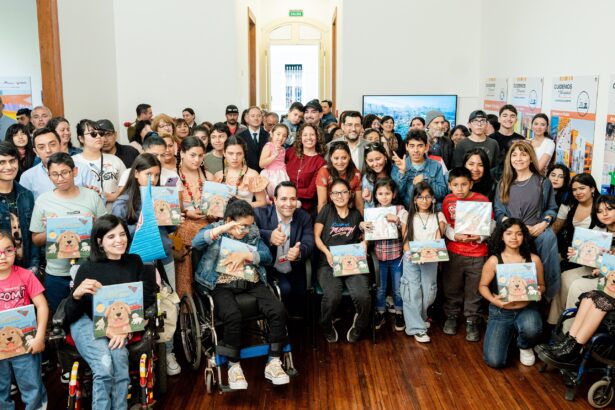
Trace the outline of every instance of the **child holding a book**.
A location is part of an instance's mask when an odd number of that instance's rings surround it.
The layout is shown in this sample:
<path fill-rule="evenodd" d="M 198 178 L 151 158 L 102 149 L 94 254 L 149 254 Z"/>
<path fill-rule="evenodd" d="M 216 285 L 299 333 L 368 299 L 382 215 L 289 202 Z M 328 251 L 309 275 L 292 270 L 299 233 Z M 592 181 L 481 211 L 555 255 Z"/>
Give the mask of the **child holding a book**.
<path fill-rule="evenodd" d="M 230 198 L 222 220 L 207 226 L 198 232 L 192 242 L 194 248 L 204 251 L 203 255 L 195 271 L 195 280 L 210 291 L 218 318 L 224 322 L 224 332 L 216 347 L 216 352 L 228 358 L 228 378 L 230 388 L 234 390 L 247 389 L 248 385 L 240 364 L 240 354 L 242 330 L 242 318 L 236 296 L 240 294 L 247 294 L 256 298 L 259 310 L 268 318 L 270 348 L 269 359 L 265 369 L 265 377 L 275 385 L 289 384 L 289 377 L 283 369 L 280 358 L 286 339 L 286 314 L 284 306 L 267 287 L 266 271 L 263 265 L 271 264 L 273 259 L 268 247 L 261 239 L 258 227 L 254 224 L 255 214 L 251 205 L 242 199 Z M 221 247 L 223 239 L 230 239 L 254 247 L 255 251 L 231 252 L 225 257 L 226 250 Z M 246 275 L 241 278 L 226 272 L 235 272 L 250 267 L 258 273 L 250 278 Z"/>
<path fill-rule="evenodd" d="M 442 213 L 436 211 L 436 196 L 430 185 L 425 182 L 420 182 L 415 185 L 412 195 L 413 201 L 408 217 L 407 235 L 405 235 L 403 267 L 403 273 L 400 286 L 407 334 L 414 337 L 418 343 L 430 343 L 430 336 L 426 333 L 429 326 L 427 320 L 427 310 L 436 298 L 437 288 L 437 262 L 423 263 L 412 263 L 409 248 L 409 241 L 419 241 L 436 240 L 442 238 L 446 228 L 446 219 Z"/>
<path fill-rule="evenodd" d="M 443 330 L 444 334 L 453 335 L 457 333 L 457 318 L 462 312 L 466 319 L 466 341 L 478 342 L 480 338 L 478 323 L 481 299 L 478 289 L 482 268 L 487 256 L 486 236 L 472 235 L 460 233 L 455 233 L 456 209 L 458 201 L 489 202 L 488 198 L 481 194 L 471 191 L 472 185 L 472 176 L 470 171 L 463 167 L 452 168 L 448 175 L 449 187 L 452 193 L 446 196 L 441 207 L 448 225 L 446 232 L 447 246 L 449 254 L 449 261 L 444 269 L 443 288 L 445 298 L 444 311 L 447 317 Z"/>
<path fill-rule="evenodd" d="M 15 265 L 16 251 L 16 245 L 12 234 L 6 231 L 0 231 L 0 296 L 0 311 L 34 304 L 36 310 L 37 330 L 35 338 L 27 342 L 27 353 L 17 356 L 0 360 L 0 408 L 5 409 L 14 408 L 14 404 L 10 396 L 11 383 L 13 375 L 21 393 L 21 398 L 27 410 L 47 407 L 47 395 L 41 375 L 41 354 L 44 350 L 46 329 L 49 312 L 47 301 L 43 294 L 44 289 L 33 272 Z M 1 343 L 6 344 L 5 339 Z"/>
<path fill-rule="evenodd" d="M 480 294 L 490 302 L 489 309 L 489 315 L 483 349 L 483 356 L 487 365 L 494 368 L 501 368 L 506 366 L 510 344 L 516 334 L 516 344 L 519 349 L 521 363 L 526 366 L 532 366 L 535 362 L 535 357 L 533 349 L 542 331 L 542 323 L 541 316 L 535 301 L 514 301 L 504 302 L 498 288 L 498 279 L 496 275 L 497 264 L 535 263 L 538 299 L 545 289 L 542 264 L 539 257 L 532 250 L 531 235 L 523 222 L 515 218 L 509 218 L 496 228 L 489 241 L 490 256 L 483 268 L 479 288 Z"/>
<path fill-rule="evenodd" d="M 403 239 L 406 234 L 408 217 L 408 213 L 402 205 L 392 205 L 397 195 L 395 183 L 389 178 L 377 179 L 374 186 L 374 203 L 376 207 L 395 207 L 395 214 L 386 214 L 386 222 L 397 224 L 399 238 L 378 240 L 374 241 L 374 250 L 379 263 L 380 280 L 376 295 L 376 303 L 375 323 L 376 329 L 380 329 L 385 323 L 385 301 L 389 275 L 390 273 L 395 313 L 395 330 L 402 331 L 406 328 L 402 311 L 402 297 L 400 291 L 400 283 L 402 272 Z M 374 221 L 365 221 L 364 226 L 366 230 L 374 230 Z"/>
<path fill-rule="evenodd" d="M 269 140 L 263 148 L 260 158 L 259 165 L 262 168 L 261 175 L 269 181 L 267 188 L 268 200 L 273 201 L 275 188 L 280 182 L 290 180 L 286 170 L 285 157 L 286 152 L 284 145 L 289 133 L 288 127 L 283 124 L 276 124 L 271 131 Z"/>

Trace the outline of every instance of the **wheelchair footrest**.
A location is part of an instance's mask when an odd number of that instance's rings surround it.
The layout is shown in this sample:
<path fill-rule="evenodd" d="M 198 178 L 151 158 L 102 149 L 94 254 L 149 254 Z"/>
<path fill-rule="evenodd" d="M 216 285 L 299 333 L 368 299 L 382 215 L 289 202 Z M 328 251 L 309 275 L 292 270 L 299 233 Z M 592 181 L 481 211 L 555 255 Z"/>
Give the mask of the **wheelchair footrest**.
<path fill-rule="evenodd" d="M 261 344 L 247 347 L 240 350 L 240 359 L 247 359 L 257 357 L 267 356 L 269 354 L 270 344 Z M 228 357 L 217 354 L 215 356 L 216 361 L 216 365 L 219 366 L 228 363 Z M 291 346 L 288 342 L 282 349 L 282 353 L 287 353 L 291 351 Z"/>

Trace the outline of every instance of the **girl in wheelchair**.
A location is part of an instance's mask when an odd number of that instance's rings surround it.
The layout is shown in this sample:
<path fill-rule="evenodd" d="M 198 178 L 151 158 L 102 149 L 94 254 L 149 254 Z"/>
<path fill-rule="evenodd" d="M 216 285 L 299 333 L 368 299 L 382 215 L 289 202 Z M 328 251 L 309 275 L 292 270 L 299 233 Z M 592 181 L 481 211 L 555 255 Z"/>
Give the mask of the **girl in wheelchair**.
<path fill-rule="evenodd" d="M 256 298 L 259 311 L 267 317 L 269 328 L 270 347 L 269 360 L 265 368 L 265 377 L 276 385 L 289 383 L 289 376 L 284 370 L 280 359 L 286 336 L 286 315 L 283 303 L 267 288 L 266 273 L 263 265 L 272 263 L 272 257 L 268 248 L 261 240 L 259 231 L 254 222 L 254 212 L 252 207 L 247 201 L 230 198 L 224 214 L 224 220 L 209 225 L 198 232 L 192 242 L 193 248 L 205 250 L 195 272 L 195 280 L 210 290 L 217 316 L 223 323 L 223 336 L 216 346 L 216 352 L 229 359 L 228 380 L 230 389 L 247 389 L 247 383 L 239 362 L 242 330 L 242 315 L 235 297 L 239 294 L 249 294 Z M 228 238 L 252 246 L 251 251 L 240 252 L 236 251 L 229 252 L 221 247 L 222 238 Z M 257 271 L 258 275 L 244 275 L 245 270 Z M 217 267 L 224 267 L 225 273 L 218 273 Z"/>
<path fill-rule="evenodd" d="M 70 332 L 79 353 L 91 368 L 93 374 L 92 405 L 93 409 L 127 409 L 128 386 L 130 381 L 128 352 L 126 345 L 128 335 L 116 335 L 111 338 L 94 338 L 94 334 L 92 297 L 102 286 L 141 281 L 143 282 L 144 306 L 152 306 L 156 300 L 156 284 L 154 275 L 148 275 L 139 256 L 125 253 L 128 247 L 128 229 L 124 221 L 113 215 L 106 215 L 97 219 L 92 229 L 91 242 L 91 253 L 88 261 L 79 267 L 75 278 L 73 292 L 65 304 L 66 323 L 70 325 Z"/>

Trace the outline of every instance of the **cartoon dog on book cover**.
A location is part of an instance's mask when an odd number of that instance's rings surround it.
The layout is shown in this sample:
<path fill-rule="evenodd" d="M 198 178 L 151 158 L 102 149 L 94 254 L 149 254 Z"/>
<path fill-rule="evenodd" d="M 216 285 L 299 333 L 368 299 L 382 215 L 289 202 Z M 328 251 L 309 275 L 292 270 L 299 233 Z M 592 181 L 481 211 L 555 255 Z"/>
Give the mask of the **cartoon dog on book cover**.
<path fill-rule="evenodd" d="M 538 289 L 538 284 L 535 265 L 534 263 L 515 263 L 511 264 L 498 264 L 496 267 L 497 283 L 502 302 L 537 301 L 541 298 Z"/>
<path fill-rule="evenodd" d="M 602 291 L 611 297 L 615 298 L 615 255 L 605 254 L 602 259 L 600 270 L 600 276 L 598 280 L 597 289 L 598 290 Z"/>
<path fill-rule="evenodd" d="M 171 216 L 171 209 L 169 204 L 165 200 L 159 199 L 154 201 L 154 209 L 158 225 L 161 226 L 168 226 L 173 224 Z"/>
<path fill-rule="evenodd" d="M 105 317 L 107 322 L 106 337 L 111 338 L 117 335 L 125 335 L 131 332 L 130 319 L 130 309 L 129 305 L 121 301 L 116 301 L 108 306 L 105 311 Z"/>
<path fill-rule="evenodd" d="M 80 247 L 81 241 L 79 236 L 75 232 L 71 231 L 65 231 L 58 235 L 57 243 L 58 247 L 58 252 L 57 257 L 61 259 L 80 258 Z"/>
<path fill-rule="evenodd" d="M 0 359 L 13 356 L 19 354 L 26 353 L 26 345 L 24 335 L 21 329 L 11 326 L 7 326 L 0 329 Z"/>
<path fill-rule="evenodd" d="M 569 258 L 571 262 L 591 267 L 597 267 L 601 264 L 602 254 L 608 251 L 610 247 L 612 239 L 612 234 L 583 228 L 575 228 L 572 244 L 572 248 L 575 250 L 575 254 Z"/>
<path fill-rule="evenodd" d="M 334 276 L 344 276 L 365 273 L 369 272 L 364 245 L 362 244 L 351 244 L 349 245 L 330 246 L 330 251 L 333 257 L 333 270 Z"/>

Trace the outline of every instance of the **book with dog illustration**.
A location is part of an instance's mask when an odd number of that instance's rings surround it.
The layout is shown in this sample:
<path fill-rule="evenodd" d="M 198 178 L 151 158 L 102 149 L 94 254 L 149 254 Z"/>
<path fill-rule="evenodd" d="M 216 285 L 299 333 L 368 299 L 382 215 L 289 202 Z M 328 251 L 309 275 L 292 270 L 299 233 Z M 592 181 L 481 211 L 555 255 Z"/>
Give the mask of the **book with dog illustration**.
<path fill-rule="evenodd" d="M 613 298 L 615 298 L 615 255 L 605 253 L 602 258 L 600 266 L 600 275 L 598 280 L 597 289 L 598 290 L 602 291 Z"/>
<path fill-rule="evenodd" d="M 29 305 L 0 311 L 0 360 L 22 355 L 27 353 L 29 345 L 36 335 L 37 327 L 35 310 L 33 305 Z"/>
<path fill-rule="evenodd" d="M 500 264 L 496 265 L 496 273 L 498 289 L 499 294 L 503 302 L 527 301 L 536 301 L 540 300 L 540 294 L 538 288 L 538 284 L 535 264 L 533 263 L 522 263 Z"/>
<path fill-rule="evenodd" d="M 201 212 L 205 215 L 215 218 L 222 218 L 224 214 L 227 202 L 233 195 L 233 189 L 225 184 L 207 181 L 203 185 L 201 200 Z"/>
<path fill-rule="evenodd" d="M 487 236 L 491 235 L 492 213 L 492 202 L 458 201 L 457 200 L 455 214 L 455 234 L 461 234 Z"/>
<path fill-rule="evenodd" d="M 600 266 L 602 255 L 610 250 L 612 239 L 612 234 L 607 232 L 602 232 L 594 230 L 575 227 L 572 243 L 572 247 L 576 253 L 569 258 L 571 262 L 595 268 Z"/>
<path fill-rule="evenodd" d="M 76 217 L 66 217 L 48 218 L 46 221 L 46 255 L 47 259 L 75 259 L 88 257 L 90 254 L 90 239 L 93 223 L 92 217 L 74 216 Z"/>
<path fill-rule="evenodd" d="M 227 257 L 234 253 L 243 252 L 255 252 L 257 247 L 226 237 L 222 237 L 220 248 L 220 254 L 216 268 L 217 272 L 231 275 L 244 280 L 253 282 L 256 278 L 258 274 L 255 266 L 251 264 L 240 264 L 236 269 L 231 271 L 224 263 Z"/>
<path fill-rule="evenodd" d="M 438 239 L 440 240 L 420 241 L 413 241 L 409 242 L 411 259 L 412 263 L 424 263 L 448 261 L 449 257 L 444 239 Z"/>
<path fill-rule="evenodd" d="M 333 276 L 344 276 L 369 273 L 365 248 L 361 242 L 357 244 L 342 245 L 336 246 L 331 246 L 329 249 L 333 257 Z"/>
<path fill-rule="evenodd" d="M 123 335 L 144 330 L 144 325 L 143 286 L 141 281 L 121 284 L 104 286 L 96 291 L 93 297 L 93 312 L 92 317 L 94 325 L 94 338 L 106 337 L 111 338 L 117 335 Z"/>
<path fill-rule="evenodd" d="M 178 188 L 174 187 L 152 186 L 152 197 L 154 209 L 158 226 L 175 226 L 181 224 L 181 212 L 179 198 Z M 141 187 L 141 198 L 145 198 L 145 191 L 148 187 Z"/>
<path fill-rule="evenodd" d="M 399 236 L 399 232 L 396 224 L 386 220 L 386 215 L 390 214 L 397 215 L 397 211 L 395 206 L 390 207 L 382 207 L 366 208 L 364 211 L 364 218 L 365 222 L 371 222 L 374 228 L 365 230 L 365 240 L 370 241 L 376 240 L 397 239 Z"/>

